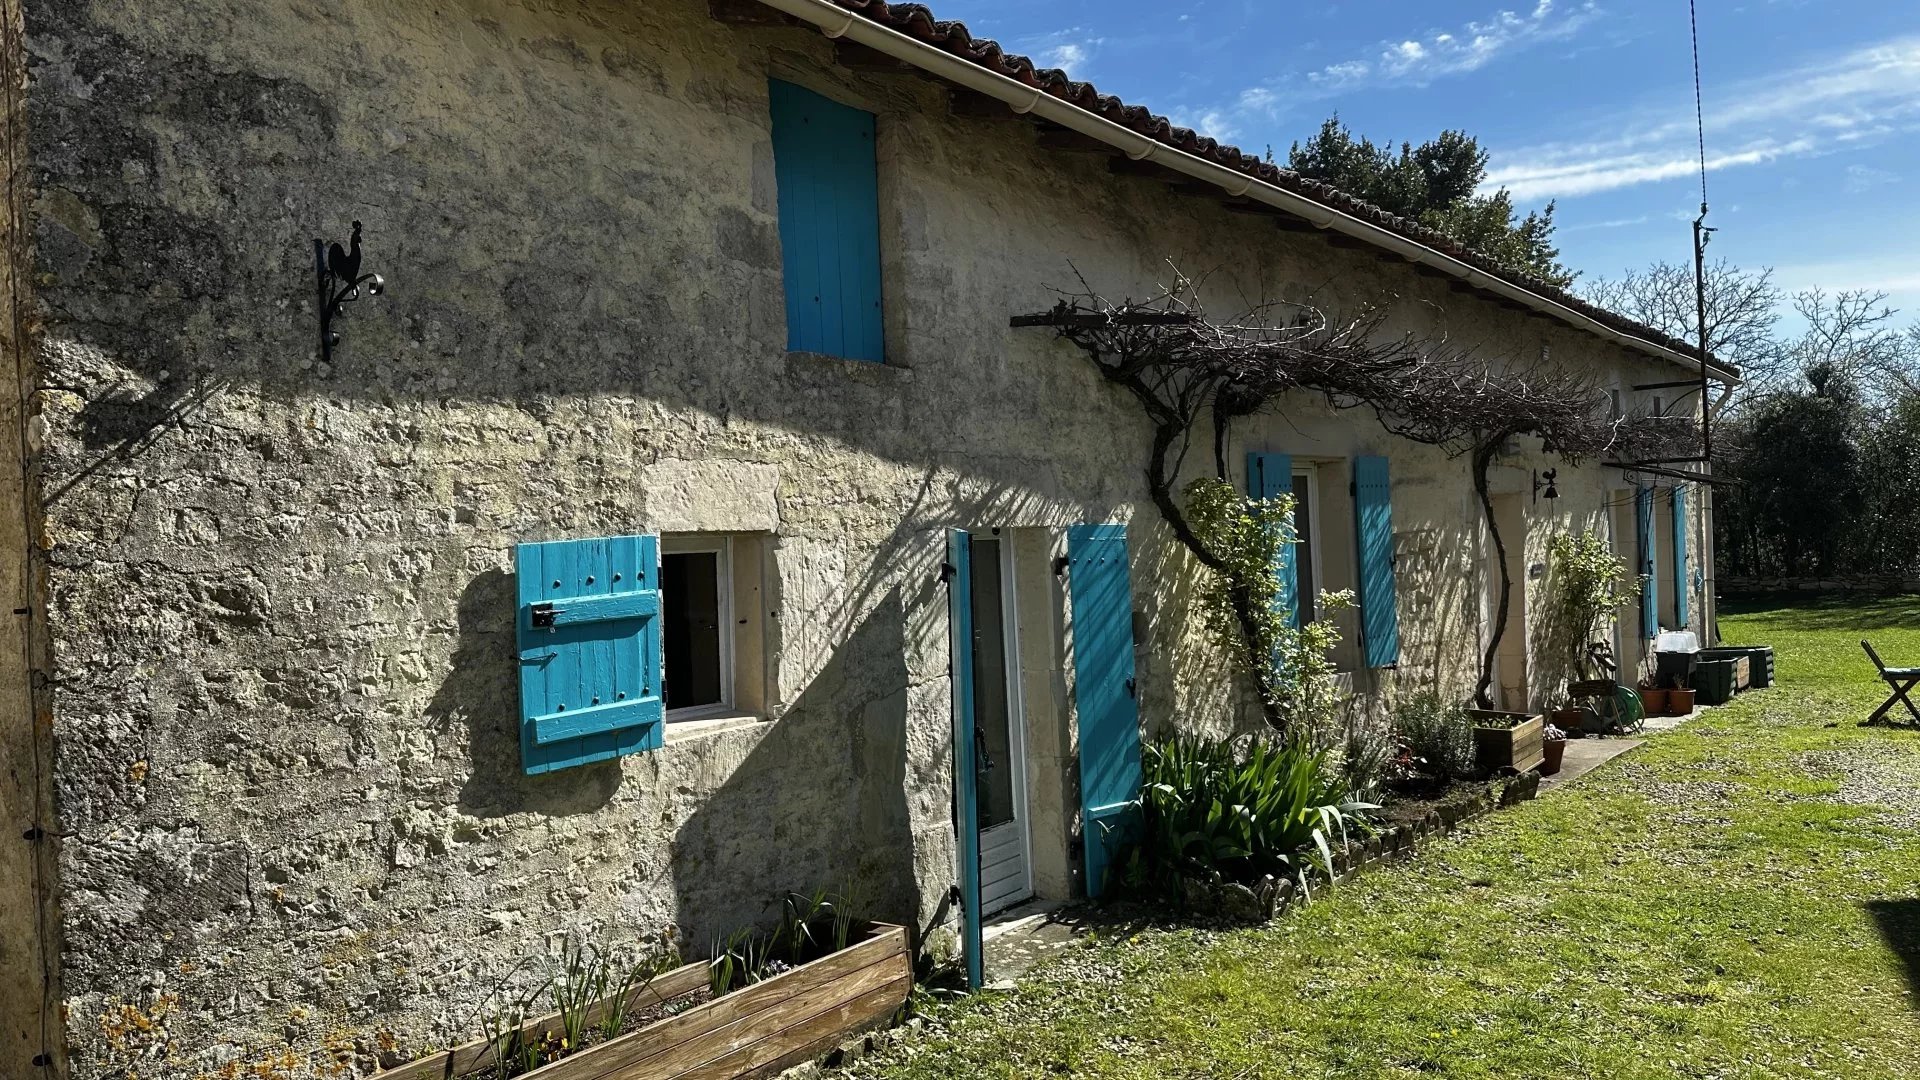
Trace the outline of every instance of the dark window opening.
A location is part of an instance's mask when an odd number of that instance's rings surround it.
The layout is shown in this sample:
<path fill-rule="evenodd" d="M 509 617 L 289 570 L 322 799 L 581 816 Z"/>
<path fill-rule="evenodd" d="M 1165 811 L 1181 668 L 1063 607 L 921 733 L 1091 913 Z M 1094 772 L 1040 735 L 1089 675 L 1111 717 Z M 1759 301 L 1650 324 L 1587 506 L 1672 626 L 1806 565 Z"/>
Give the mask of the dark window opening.
<path fill-rule="evenodd" d="M 663 650 L 665 665 L 665 704 L 668 710 L 724 705 L 723 684 L 722 617 L 719 552 L 664 553 L 661 564 Z"/>
<path fill-rule="evenodd" d="M 1292 477 L 1292 489 L 1295 500 L 1294 521 L 1297 538 L 1294 550 L 1297 613 L 1299 625 L 1303 627 L 1315 620 L 1317 607 L 1315 562 L 1313 506 L 1311 499 L 1312 486 L 1308 475 L 1297 474 Z"/>

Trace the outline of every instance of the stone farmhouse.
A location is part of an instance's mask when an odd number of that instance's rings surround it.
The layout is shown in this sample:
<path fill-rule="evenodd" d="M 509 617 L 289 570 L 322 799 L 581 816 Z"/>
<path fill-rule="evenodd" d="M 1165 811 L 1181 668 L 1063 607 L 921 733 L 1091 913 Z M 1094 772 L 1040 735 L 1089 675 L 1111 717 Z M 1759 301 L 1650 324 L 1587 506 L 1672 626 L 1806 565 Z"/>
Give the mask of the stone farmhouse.
<path fill-rule="evenodd" d="M 970 927 L 1018 904 L 1098 895 L 1138 776 L 1142 732 L 1257 726 L 1227 662 L 1195 625 L 1197 572 L 1146 496 L 1147 419 L 1069 342 L 1009 320 L 1052 307 L 1062 286 L 1144 297 L 1182 268 L 1224 307 L 1264 296 L 1386 310 L 1391 331 L 1441 335 L 1503 364 L 1550 362 L 1593 373 L 1624 413 L 1700 410 L 1690 347 L 981 40 L 913 5 L 861 0 L 3 0 L 5 385 L 0 402 L 0 793 L 0 1074 L 11 1077 L 355 1076 L 459 1038 L 487 988 L 565 934 L 675 931 L 691 956 L 792 889 L 852 887 L 938 959 L 976 953 Z M 1308 619 L 1322 590 L 1359 589 L 1334 659 L 1363 708 L 1420 687 L 1465 696 L 1495 621 L 1493 546 L 1464 458 L 1391 436 L 1369 413 L 1305 396 L 1231 428 L 1232 480 L 1300 499 L 1290 597 Z M 1579 528 L 1608 534 L 1654 586 L 1617 635 L 1629 666 L 1652 631 L 1712 617 L 1708 489 L 1664 472 L 1565 461 L 1518 439 L 1491 471 L 1516 596 L 1496 669 L 1504 705 L 1543 703 L 1526 627 L 1548 538 Z M 384 278 L 321 328 L 328 267 Z"/>

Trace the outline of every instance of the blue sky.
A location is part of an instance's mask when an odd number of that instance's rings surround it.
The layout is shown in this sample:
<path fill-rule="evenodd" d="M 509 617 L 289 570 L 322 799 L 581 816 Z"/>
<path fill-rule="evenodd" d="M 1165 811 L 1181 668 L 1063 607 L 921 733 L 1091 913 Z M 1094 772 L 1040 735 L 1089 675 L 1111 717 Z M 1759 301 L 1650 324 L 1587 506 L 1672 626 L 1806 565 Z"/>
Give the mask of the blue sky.
<path fill-rule="evenodd" d="M 1612 275 L 1657 259 L 1685 260 L 1699 196 L 1686 0 L 1328 0 L 1306 4 L 1220 0 L 937 0 L 936 15 L 964 20 L 972 31 L 1256 153 L 1271 144 L 1279 156 L 1334 110 L 1354 129 L 1378 140 L 1421 140 L 1451 126 L 1475 134 L 1492 154 L 1491 180 L 1508 186 L 1523 207 L 1557 200 L 1563 258 L 1587 277 Z M 1885 289 L 1906 320 L 1920 316 L 1920 7 L 1909 0 L 1699 0 L 1711 222 L 1721 228 L 1710 251 L 1745 266 L 1772 266 L 1781 286 Z"/>

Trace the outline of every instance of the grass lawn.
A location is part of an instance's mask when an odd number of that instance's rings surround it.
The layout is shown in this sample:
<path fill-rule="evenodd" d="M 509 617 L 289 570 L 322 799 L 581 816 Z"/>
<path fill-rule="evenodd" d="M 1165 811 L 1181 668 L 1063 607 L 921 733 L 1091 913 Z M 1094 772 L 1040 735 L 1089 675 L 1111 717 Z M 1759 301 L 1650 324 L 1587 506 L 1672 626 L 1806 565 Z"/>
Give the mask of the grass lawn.
<path fill-rule="evenodd" d="M 1723 619 L 1726 638 L 1776 646 L 1781 686 L 1745 696 L 1548 797 L 1479 821 L 1399 867 L 1372 872 L 1270 927 L 1237 931 L 1151 930 L 1075 948 L 1010 993 L 981 995 L 934 1010 L 930 1031 L 857 1066 L 857 1075 L 895 1078 L 1088 1076 L 1141 1078 L 1638 1077 L 1920 1077 L 1920 733 L 1856 727 L 1884 695 L 1856 641 L 1868 636 L 1890 664 L 1920 664 L 1920 598 L 1748 607 Z"/>

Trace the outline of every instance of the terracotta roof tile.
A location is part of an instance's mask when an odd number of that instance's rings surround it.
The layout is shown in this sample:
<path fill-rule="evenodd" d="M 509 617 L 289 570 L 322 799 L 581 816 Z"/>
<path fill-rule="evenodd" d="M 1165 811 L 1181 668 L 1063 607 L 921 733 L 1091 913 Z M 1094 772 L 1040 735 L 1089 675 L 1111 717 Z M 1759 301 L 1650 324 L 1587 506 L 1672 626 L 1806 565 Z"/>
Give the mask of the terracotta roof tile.
<path fill-rule="evenodd" d="M 995 40 L 974 37 L 962 22 L 938 19 L 926 5 L 915 3 L 888 3 L 883 0 L 830 0 L 838 6 L 1096 114 L 1148 138 L 1266 182 L 1362 220 L 1439 251 L 1492 276 L 1563 305 L 1613 328 L 1690 356 L 1695 346 L 1651 327 L 1588 302 L 1529 273 L 1512 269 L 1428 227 L 1385 211 L 1322 182 L 1312 180 L 1185 127 L 1175 126 L 1165 117 L 1100 91 L 1090 83 L 1071 79 L 1062 69 L 1039 67 L 1026 56 L 1006 52 Z M 1736 370 L 1716 360 L 1716 366 Z"/>

